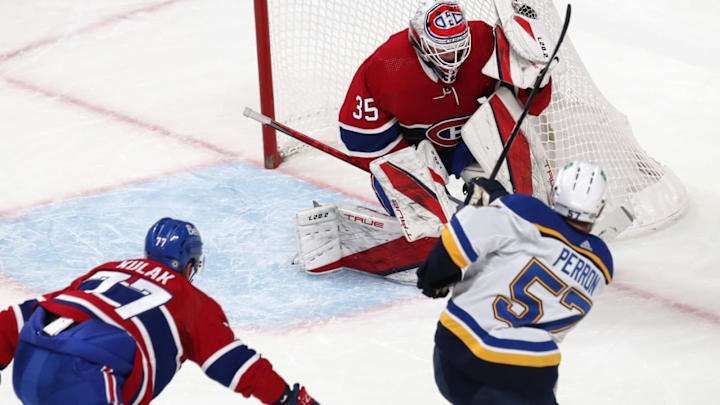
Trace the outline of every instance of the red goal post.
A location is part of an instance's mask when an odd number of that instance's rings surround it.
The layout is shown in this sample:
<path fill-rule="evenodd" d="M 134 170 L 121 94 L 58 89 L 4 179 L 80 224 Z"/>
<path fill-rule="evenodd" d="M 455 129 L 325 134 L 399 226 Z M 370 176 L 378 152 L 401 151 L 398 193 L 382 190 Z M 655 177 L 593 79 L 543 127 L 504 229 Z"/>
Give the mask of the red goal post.
<path fill-rule="evenodd" d="M 274 106 L 271 51 L 269 30 L 268 7 L 267 0 L 254 0 L 255 22 L 257 49 L 257 58 L 259 78 L 261 109 L 261 113 L 269 117 L 275 118 Z M 275 130 L 266 126 L 262 126 L 263 140 L 263 151 L 265 168 L 270 169 L 277 168 L 280 163 L 280 157 L 277 146 L 277 140 Z"/>
<path fill-rule="evenodd" d="M 392 34 L 406 27 L 420 0 L 255 0 L 255 10 L 262 113 L 292 128 L 339 149 L 345 150 L 339 138 L 337 115 L 352 77 L 362 61 Z M 571 25 L 568 37 L 559 52 L 560 62 L 553 72 L 553 89 L 552 102 L 540 117 L 528 117 L 522 127 L 523 132 L 541 142 L 554 172 L 571 160 L 586 160 L 600 165 L 607 175 L 609 186 L 607 210 L 626 205 L 635 213 L 636 221 L 624 235 L 635 234 L 655 229 L 680 216 L 687 206 L 687 195 L 684 187 L 671 170 L 648 155 L 636 141 L 627 117 L 610 104 L 595 85 L 573 46 Z M 263 128 L 265 166 L 272 169 L 289 156 L 300 158 L 306 148 L 283 134 L 276 140 L 273 129 Z M 531 7 L 548 28 L 554 43 L 562 26 L 562 20 L 551 0 L 515 0 Z M 481 20 L 493 26 L 498 18 L 494 1 L 510 2 L 514 0 L 458 0 L 469 20 Z"/>

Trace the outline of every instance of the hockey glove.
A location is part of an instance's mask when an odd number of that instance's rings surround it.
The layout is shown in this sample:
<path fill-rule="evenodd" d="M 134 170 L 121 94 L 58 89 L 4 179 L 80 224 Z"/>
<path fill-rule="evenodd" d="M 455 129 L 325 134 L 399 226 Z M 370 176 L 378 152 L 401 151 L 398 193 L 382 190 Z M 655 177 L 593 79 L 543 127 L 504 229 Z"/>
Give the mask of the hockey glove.
<path fill-rule="evenodd" d="M 449 294 L 450 290 L 450 286 L 443 286 L 445 287 L 437 288 L 426 288 L 422 290 L 422 293 L 426 296 L 432 298 L 443 298 L 447 296 Z"/>
<path fill-rule="evenodd" d="M 492 180 L 482 177 L 476 177 L 471 180 L 470 183 L 467 183 L 462 187 L 466 194 L 464 205 L 487 206 L 496 199 L 509 194 L 498 180 Z"/>
<path fill-rule="evenodd" d="M 281 396 L 279 400 L 271 405 L 319 405 L 306 391 L 304 386 L 301 386 L 297 383 L 295 383 L 292 390 L 286 385 L 284 393 Z"/>
<path fill-rule="evenodd" d="M 461 269 L 456 266 L 445 249 L 442 241 L 438 241 L 429 254 L 425 262 L 421 264 L 417 271 L 418 280 L 416 286 L 423 291 L 421 292 L 425 295 L 432 298 L 441 298 L 445 297 L 449 294 L 451 287 L 461 280 L 462 275 Z"/>

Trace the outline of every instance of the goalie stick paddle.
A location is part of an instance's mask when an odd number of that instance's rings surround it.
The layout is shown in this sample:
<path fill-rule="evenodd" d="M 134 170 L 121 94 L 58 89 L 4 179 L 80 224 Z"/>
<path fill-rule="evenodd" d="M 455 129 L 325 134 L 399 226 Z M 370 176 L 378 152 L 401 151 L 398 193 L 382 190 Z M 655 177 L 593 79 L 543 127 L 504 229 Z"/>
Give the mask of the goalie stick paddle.
<path fill-rule="evenodd" d="M 564 39 L 570 22 L 571 8 L 570 4 L 568 4 L 566 10 L 564 24 L 554 50 L 545 67 L 539 73 L 527 102 L 506 143 L 489 177 L 491 180 L 495 179 L 499 170 L 506 158 L 510 148 L 512 145 L 520 129 L 521 125 L 529 112 L 530 107 L 540 89 L 540 85 L 548 71 L 552 62 L 556 57 L 559 49 Z"/>
<path fill-rule="evenodd" d="M 332 147 L 282 124 L 262 114 L 255 111 L 248 107 L 247 106 L 242 114 L 246 116 L 276 130 L 294 138 L 306 144 L 322 151 L 348 163 L 365 171 L 369 171 L 360 162 L 359 160 Z"/>

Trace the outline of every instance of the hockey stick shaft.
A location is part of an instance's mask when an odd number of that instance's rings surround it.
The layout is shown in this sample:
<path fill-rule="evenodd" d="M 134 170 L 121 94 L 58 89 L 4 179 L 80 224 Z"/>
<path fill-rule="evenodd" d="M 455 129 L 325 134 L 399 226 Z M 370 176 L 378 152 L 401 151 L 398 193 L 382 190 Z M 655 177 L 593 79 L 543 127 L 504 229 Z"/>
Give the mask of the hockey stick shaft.
<path fill-rule="evenodd" d="M 541 71 L 534 84 L 530 95 L 519 118 L 514 127 L 488 179 L 495 179 L 503 163 L 504 162 L 524 120 L 528 114 L 531 106 L 540 89 L 540 85 L 548 72 L 550 65 L 555 58 L 566 35 L 570 20 L 571 10 L 570 4 L 568 4 L 566 10 L 564 24 L 557 43 L 553 52 L 546 65 Z"/>
<path fill-rule="evenodd" d="M 369 171 L 360 162 L 358 159 L 328 145 L 304 134 L 276 121 L 269 117 L 255 111 L 248 107 L 246 107 L 243 113 L 246 116 L 276 130 L 294 138 L 306 144 L 346 162 L 365 171 Z"/>
<path fill-rule="evenodd" d="M 246 107 L 243 113 L 246 116 L 265 125 L 292 137 L 346 162 L 367 172 L 370 172 L 365 166 L 360 164 L 357 159 L 321 142 L 314 139 L 295 130 L 275 121 L 269 117 L 255 111 L 248 107 Z M 462 200 L 455 198 L 448 192 L 448 197 L 457 204 L 462 204 Z"/>

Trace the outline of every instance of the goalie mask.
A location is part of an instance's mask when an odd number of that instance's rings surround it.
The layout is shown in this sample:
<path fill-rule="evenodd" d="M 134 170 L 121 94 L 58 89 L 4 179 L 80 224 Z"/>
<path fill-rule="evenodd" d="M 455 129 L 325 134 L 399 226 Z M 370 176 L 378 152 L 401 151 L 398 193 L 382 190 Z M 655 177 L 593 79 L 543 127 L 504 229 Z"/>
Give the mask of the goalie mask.
<path fill-rule="evenodd" d="M 471 38 L 469 26 L 458 4 L 454 1 L 423 0 L 414 17 L 410 20 L 409 33 L 409 39 L 417 54 L 428 66 L 432 68 L 443 82 L 449 84 L 455 81 L 460 66 L 470 54 L 471 44 Z"/>
<path fill-rule="evenodd" d="M 193 277 L 202 271 L 204 264 L 204 256 L 202 248 L 202 242 L 198 229 L 191 223 L 170 218 L 162 218 L 153 225 L 148 231 L 145 243 L 145 258 L 151 260 L 162 263 L 177 272 L 183 274 L 188 263 L 192 262 L 192 267 L 187 278 L 192 282 Z"/>
<path fill-rule="evenodd" d="M 594 223 L 604 207 L 607 182 L 604 172 L 596 165 L 579 161 L 575 161 L 567 164 L 558 174 L 553 190 L 553 210 L 564 217 L 581 222 Z"/>

